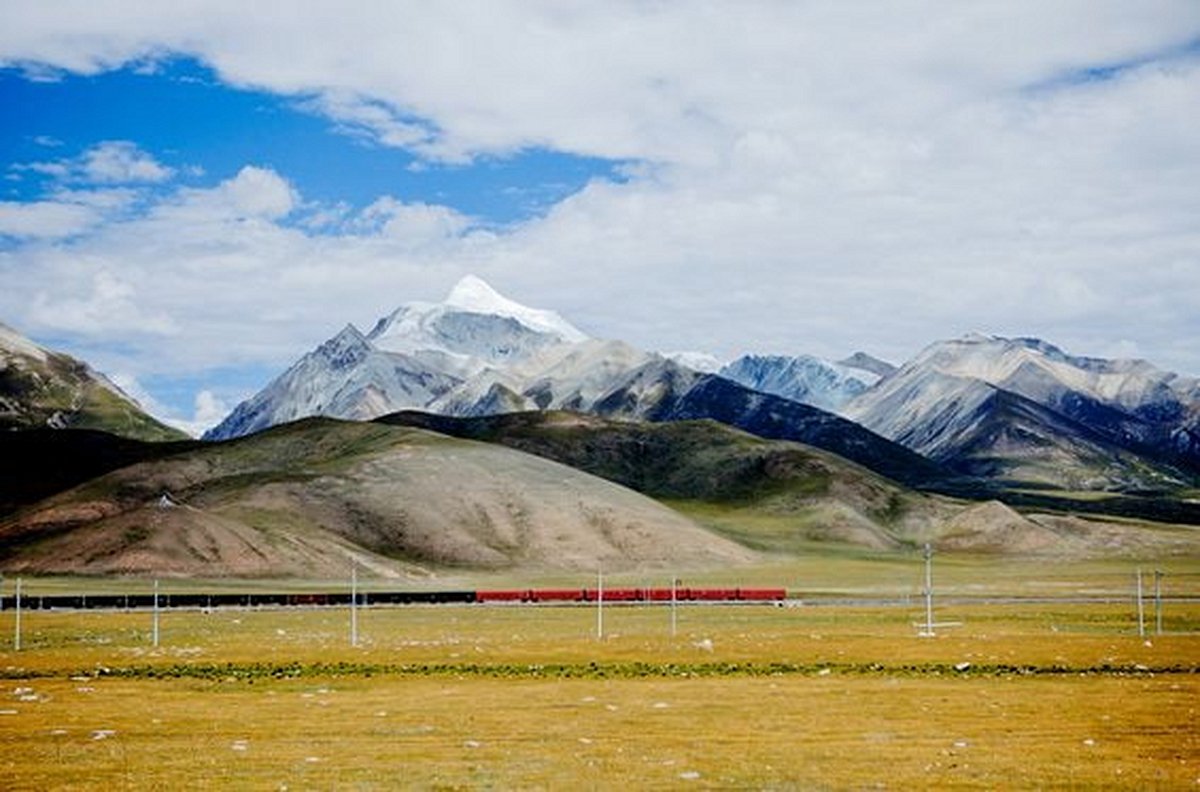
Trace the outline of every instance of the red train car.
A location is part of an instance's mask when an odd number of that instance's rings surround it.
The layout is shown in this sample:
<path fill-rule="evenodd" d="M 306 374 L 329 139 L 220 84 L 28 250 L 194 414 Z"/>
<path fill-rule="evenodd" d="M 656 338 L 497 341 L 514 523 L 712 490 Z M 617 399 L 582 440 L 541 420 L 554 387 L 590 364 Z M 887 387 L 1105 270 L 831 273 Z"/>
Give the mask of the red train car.
<path fill-rule="evenodd" d="M 682 588 L 632 588 L 614 587 L 601 590 L 595 588 L 567 589 L 488 590 L 475 592 L 475 602 L 595 602 L 602 596 L 605 603 L 656 602 L 668 602 L 673 599 L 680 602 L 781 602 L 788 596 L 785 588 Z"/>
<path fill-rule="evenodd" d="M 586 593 L 584 589 L 533 589 L 528 592 L 528 600 L 534 602 L 573 602 L 584 601 L 586 598 Z"/>
<path fill-rule="evenodd" d="M 739 589 L 739 600 L 746 601 L 784 601 L 787 597 L 786 590 L 781 588 L 760 588 L 756 589 Z"/>

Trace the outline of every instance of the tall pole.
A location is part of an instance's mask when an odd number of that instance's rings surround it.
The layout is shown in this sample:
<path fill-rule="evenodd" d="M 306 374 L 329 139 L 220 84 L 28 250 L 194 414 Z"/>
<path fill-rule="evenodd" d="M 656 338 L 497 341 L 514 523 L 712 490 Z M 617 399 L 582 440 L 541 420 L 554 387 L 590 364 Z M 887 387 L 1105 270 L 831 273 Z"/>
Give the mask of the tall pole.
<path fill-rule="evenodd" d="M 603 584 L 602 569 L 598 569 L 597 576 L 597 639 L 603 639 Z"/>
<path fill-rule="evenodd" d="M 351 590 L 351 603 L 350 607 L 351 623 L 351 646 L 358 647 L 358 628 L 357 605 L 358 594 L 357 593 L 357 565 L 352 565 Z"/>
<path fill-rule="evenodd" d="M 21 651 L 21 637 L 22 579 L 18 576 L 15 586 L 15 622 L 14 645 L 14 651 Z"/>
<path fill-rule="evenodd" d="M 677 612 L 676 608 L 677 602 L 677 586 L 678 580 L 676 576 L 672 574 L 671 589 L 671 635 L 674 639 L 677 634 Z"/>
<path fill-rule="evenodd" d="M 159 645 L 160 640 L 159 623 L 160 618 L 159 607 L 159 580 L 156 578 L 153 583 L 153 608 L 152 631 L 152 644 L 156 649 Z"/>
<path fill-rule="evenodd" d="M 1164 574 L 1161 570 L 1156 569 L 1154 573 L 1155 621 L 1155 629 L 1156 635 L 1162 635 L 1163 631 L 1162 626 L 1162 610 L 1161 581 Z"/>
<path fill-rule="evenodd" d="M 924 592 L 926 616 L 926 621 L 923 635 L 931 637 L 934 636 L 933 620 L 932 599 L 933 592 L 932 585 L 932 559 L 933 553 L 930 543 L 926 543 L 924 548 L 925 572 L 925 583 Z"/>
<path fill-rule="evenodd" d="M 1142 571 L 1139 566 L 1136 571 L 1136 597 L 1138 624 L 1138 631 L 1139 637 L 1144 637 L 1145 633 L 1144 610 Z"/>

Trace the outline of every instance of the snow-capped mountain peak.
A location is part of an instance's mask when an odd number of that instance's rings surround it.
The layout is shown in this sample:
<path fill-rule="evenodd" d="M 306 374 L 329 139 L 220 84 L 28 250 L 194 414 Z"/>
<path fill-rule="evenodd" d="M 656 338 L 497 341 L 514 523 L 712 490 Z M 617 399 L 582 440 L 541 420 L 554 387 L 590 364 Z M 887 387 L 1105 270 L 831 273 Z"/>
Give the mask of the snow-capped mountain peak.
<path fill-rule="evenodd" d="M 587 340 L 587 336 L 552 311 L 528 308 L 499 294 L 481 279 L 470 275 L 460 281 L 443 303 L 409 302 L 378 322 L 367 338 L 376 348 L 384 351 L 427 358 L 432 355 L 439 358 L 438 367 L 460 377 L 472 376 L 486 366 L 507 365 L 524 360 L 550 346 Z"/>
<path fill-rule="evenodd" d="M 488 314 L 511 318 L 536 331 L 558 335 L 565 341 L 576 342 L 587 340 L 587 336 L 565 320 L 555 311 L 530 308 L 503 296 L 482 279 L 473 275 L 466 275 L 454 286 L 443 304 L 469 313 Z"/>
<path fill-rule="evenodd" d="M 510 372 L 523 364 L 533 364 L 589 340 L 585 335 L 553 312 L 529 308 L 504 297 L 479 278 L 470 275 L 457 283 L 444 303 L 408 302 L 378 322 L 367 336 L 350 325 L 312 351 L 270 385 L 238 408 L 206 436 L 216 439 L 235 436 L 308 415 L 325 415 L 355 419 L 370 418 L 400 409 L 437 407 L 449 411 L 471 410 L 499 384 L 512 391 L 511 406 L 521 400 Z"/>
<path fill-rule="evenodd" d="M 720 359 L 713 355 L 703 352 L 686 350 L 660 353 L 666 358 L 694 371 L 714 374 L 720 371 L 724 364 Z"/>

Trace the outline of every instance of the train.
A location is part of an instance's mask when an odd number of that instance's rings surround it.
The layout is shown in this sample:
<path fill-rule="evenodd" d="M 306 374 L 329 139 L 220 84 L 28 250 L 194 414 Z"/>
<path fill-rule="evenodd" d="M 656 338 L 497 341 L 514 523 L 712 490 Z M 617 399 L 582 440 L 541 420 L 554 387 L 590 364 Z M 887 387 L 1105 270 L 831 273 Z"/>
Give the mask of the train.
<path fill-rule="evenodd" d="M 701 602 L 718 603 L 782 603 L 788 596 L 785 588 L 625 588 L 583 588 L 427 591 L 359 591 L 358 605 L 498 604 L 637 603 Z M 162 592 L 156 597 L 159 608 L 201 609 L 225 608 L 350 606 L 352 597 L 349 591 L 341 592 L 255 593 L 224 593 Z M 156 607 L 155 595 L 150 593 L 132 594 L 21 595 L 21 609 L 36 610 L 146 609 Z M 16 606 L 16 596 L 0 596 L 0 610 L 13 610 Z"/>
<path fill-rule="evenodd" d="M 574 602 L 596 602 L 602 599 L 604 603 L 653 602 L 668 602 L 672 601 L 691 602 L 703 601 L 712 602 L 781 602 L 787 598 L 787 590 L 779 588 L 623 588 L 604 588 L 503 590 L 481 590 L 475 592 L 476 602 L 487 603 L 510 602 L 539 603 Z"/>

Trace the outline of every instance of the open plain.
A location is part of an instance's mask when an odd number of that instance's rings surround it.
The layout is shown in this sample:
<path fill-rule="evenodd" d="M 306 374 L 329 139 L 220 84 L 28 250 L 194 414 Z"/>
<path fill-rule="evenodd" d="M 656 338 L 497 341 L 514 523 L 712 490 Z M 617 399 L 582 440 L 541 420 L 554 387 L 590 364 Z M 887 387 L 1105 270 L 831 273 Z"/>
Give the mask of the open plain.
<path fill-rule="evenodd" d="M 1146 600 L 1146 636 L 1139 636 L 1129 580 L 1117 564 L 1080 563 L 1036 568 L 1023 578 L 1016 560 L 944 559 L 936 616 L 949 624 L 930 638 L 917 637 L 924 606 L 914 593 L 920 566 L 911 559 L 857 555 L 756 570 L 758 575 L 805 577 L 812 586 L 789 607 L 688 605 L 677 608 L 672 636 L 670 606 L 608 606 L 601 617 L 589 606 L 420 606 L 359 608 L 357 646 L 351 646 L 347 608 L 172 610 L 160 612 L 160 644 L 151 646 L 151 612 L 23 612 L 21 652 L 12 651 L 13 612 L 0 619 L 6 639 L 0 662 L 0 775 L 7 789 L 291 788 L 747 788 L 756 789 L 968 787 L 1181 788 L 1200 783 L 1200 606 L 1196 570 L 1178 562 L 1163 601 L 1161 635 L 1151 599 Z M 146 586 L 146 581 L 26 580 L 35 592 Z"/>

